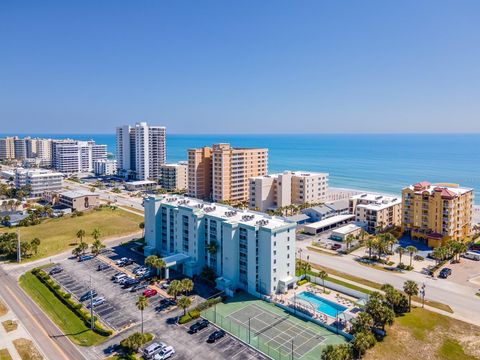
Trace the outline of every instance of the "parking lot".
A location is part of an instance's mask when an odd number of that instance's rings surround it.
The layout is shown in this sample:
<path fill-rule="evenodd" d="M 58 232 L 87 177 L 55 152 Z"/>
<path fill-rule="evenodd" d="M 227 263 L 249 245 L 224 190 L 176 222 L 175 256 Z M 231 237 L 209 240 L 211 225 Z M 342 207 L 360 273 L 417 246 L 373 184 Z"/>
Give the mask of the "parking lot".
<path fill-rule="evenodd" d="M 84 295 L 90 290 L 90 280 L 93 287 L 98 293 L 97 297 L 105 297 L 105 302 L 94 307 L 94 312 L 100 321 L 117 332 L 113 338 L 93 349 L 101 356 L 107 355 L 109 348 L 133 332 L 140 329 L 141 314 L 136 305 L 136 301 L 143 291 L 131 292 L 110 279 L 118 270 L 112 267 L 101 271 L 97 270 L 98 265 L 107 263 L 102 259 L 116 261 L 123 257 L 133 258 L 135 263 L 122 268 L 130 270 L 143 263 L 144 259 L 140 254 L 130 251 L 134 244 L 120 246 L 105 250 L 100 257 L 94 258 L 81 262 L 73 258 L 66 259 L 58 264 L 63 268 L 62 272 L 52 275 L 52 278 L 78 301 Z M 171 320 L 182 314 L 183 310 L 171 306 L 167 308 L 159 306 L 163 298 L 159 293 L 147 299 L 149 304 L 143 314 L 145 331 L 153 333 L 156 341 L 164 342 L 174 347 L 176 352 L 174 359 L 189 359 L 194 358 L 211 360 L 228 358 L 235 359 L 264 359 L 265 357 L 233 337 L 227 335 L 213 344 L 207 344 L 206 339 L 217 327 L 211 325 L 195 334 L 189 334 L 187 326 L 174 324 Z M 216 290 L 205 285 L 200 280 L 196 280 L 193 295 L 195 304 L 214 294 Z M 183 278 L 180 274 L 170 271 L 171 275 Z M 90 303 L 88 299 L 82 303 L 86 306 Z M 53 266 L 45 269 L 47 273 Z"/>

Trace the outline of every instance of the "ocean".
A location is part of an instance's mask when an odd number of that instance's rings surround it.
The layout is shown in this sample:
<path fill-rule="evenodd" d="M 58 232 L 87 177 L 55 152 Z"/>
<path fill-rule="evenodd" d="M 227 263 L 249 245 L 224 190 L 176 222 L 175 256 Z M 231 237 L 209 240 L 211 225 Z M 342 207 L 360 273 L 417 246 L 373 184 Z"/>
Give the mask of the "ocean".
<path fill-rule="evenodd" d="M 238 147 L 269 147 L 269 172 L 279 172 L 285 170 L 301 170 L 327 172 L 330 174 L 330 186 L 334 187 L 358 189 L 395 194 L 400 194 L 402 187 L 420 181 L 458 183 L 463 186 L 480 189 L 480 134 L 457 134 L 451 135 L 421 134 L 338 134 L 285 135 L 191 135 L 167 134 L 167 162 L 186 160 L 186 149 L 194 147 L 199 147 L 219 142 L 227 142 Z M 86 140 L 92 139 L 101 144 L 108 144 L 108 152 L 115 153 L 115 134 L 67 134 L 63 135 L 29 134 L 33 136 L 60 138 L 67 137 Z M 474 201 L 480 205 L 480 197 Z"/>

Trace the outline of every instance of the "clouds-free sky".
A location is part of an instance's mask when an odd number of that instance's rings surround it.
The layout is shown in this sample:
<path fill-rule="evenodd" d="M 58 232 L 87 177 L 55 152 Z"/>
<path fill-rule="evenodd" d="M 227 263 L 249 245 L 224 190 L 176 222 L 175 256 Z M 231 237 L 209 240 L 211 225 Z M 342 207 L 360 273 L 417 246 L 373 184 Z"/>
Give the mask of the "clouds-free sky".
<path fill-rule="evenodd" d="M 270 0 L 214 1 L 205 0 L 151 1 L 102 0 L 66 1 L 30 1 L 2 0 L 0 7 L 0 133 L 112 133 L 116 125 L 141 121 L 167 126 L 170 133 L 277 133 L 370 132 L 480 132 L 480 2 L 476 0 L 336 1 L 311 0 L 293 1 Z"/>

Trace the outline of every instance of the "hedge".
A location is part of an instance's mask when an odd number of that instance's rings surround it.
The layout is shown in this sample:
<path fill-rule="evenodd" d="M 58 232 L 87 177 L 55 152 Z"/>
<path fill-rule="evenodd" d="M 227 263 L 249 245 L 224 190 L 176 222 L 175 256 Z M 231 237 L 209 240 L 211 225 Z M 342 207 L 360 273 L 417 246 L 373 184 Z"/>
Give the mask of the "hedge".
<path fill-rule="evenodd" d="M 300 286 L 305 284 L 309 282 L 308 281 L 307 279 L 304 279 L 297 281 L 297 286 Z"/>
<path fill-rule="evenodd" d="M 209 308 L 214 305 L 219 303 L 223 301 L 222 297 L 221 296 L 209 299 L 197 305 L 195 309 L 196 310 L 200 312 Z"/>
<path fill-rule="evenodd" d="M 86 326 L 90 326 L 91 319 L 90 314 L 83 309 L 81 304 L 77 303 L 71 298 L 71 294 L 63 292 L 58 285 L 51 279 L 49 275 L 44 272 L 45 271 L 35 268 L 30 272 L 34 275 L 65 305 L 81 319 L 83 320 Z M 108 336 L 112 335 L 113 331 L 109 329 L 104 329 L 97 321 L 97 319 L 94 315 L 94 327 L 93 331 L 100 335 L 104 336 Z"/>
<path fill-rule="evenodd" d="M 180 317 L 178 323 L 180 324 L 184 324 L 192 320 L 196 319 L 200 317 L 200 312 L 197 310 L 195 309 L 188 312 L 184 315 Z"/>

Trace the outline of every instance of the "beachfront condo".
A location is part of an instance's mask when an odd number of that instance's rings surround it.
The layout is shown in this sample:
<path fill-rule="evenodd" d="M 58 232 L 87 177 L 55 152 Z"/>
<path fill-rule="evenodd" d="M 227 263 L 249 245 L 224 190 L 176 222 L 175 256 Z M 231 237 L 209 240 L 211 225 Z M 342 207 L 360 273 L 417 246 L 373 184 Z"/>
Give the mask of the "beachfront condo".
<path fill-rule="evenodd" d="M 63 174 L 45 169 L 39 169 L 31 168 L 33 169 L 16 168 L 15 171 L 14 181 L 16 189 L 20 189 L 25 187 L 29 187 L 29 196 L 34 197 L 41 197 L 45 191 L 61 191 L 63 184 Z"/>
<path fill-rule="evenodd" d="M 355 215 L 355 221 L 363 224 L 365 230 L 370 233 L 375 233 L 381 230 L 401 226 L 402 210 L 402 199 L 399 197 L 368 193 L 363 193 L 352 196 L 349 200 L 349 209 L 350 213 Z"/>
<path fill-rule="evenodd" d="M 159 180 L 161 175 L 160 166 L 166 163 L 166 128 L 162 126 L 150 126 L 145 122 L 136 123 L 133 127 L 127 125 L 116 128 L 116 154 L 118 174 L 130 179 L 145 180 L 149 179 L 154 180 Z"/>
<path fill-rule="evenodd" d="M 181 161 L 181 162 L 169 164 L 165 164 L 160 167 L 161 175 L 160 180 L 160 184 L 162 188 L 169 190 L 183 191 L 187 189 L 187 181 L 188 165 L 186 161 Z"/>
<path fill-rule="evenodd" d="M 410 235 L 414 239 L 422 241 L 433 247 L 444 245 L 446 241 L 451 239 L 456 240 L 462 240 L 470 236 L 472 232 L 472 214 L 474 194 L 473 189 L 467 188 L 463 188 L 457 185 L 447 184 L 430 184 L 429 182 L 423 181 L 407 187 L 402 190 L 402 205 L 403 211 L 402 226 L 402 230 Z"/>
<path fill-rule="evenodd" d="M 0 160 L 10 160 L 15 158 L 15 149 L 14 142 L 15 138 L 13 137 L 6 137 L 0 139 Z"/>
<path fill-rule="evenodd" d="M 284 207 L 293 204 L 297 205 L 309 203 L 314 203 L 325 202 L 328 188 L 328 174 L 302 171 L 284 171 L 284 173 L 253 177 L 249 179 L 249 207 L 260 211 L 273 210 L 280 207 Z"/>
<path fill-rule="evenodd" d="M 93 141 L 83 141 L 68 139 L 63 140 L 54 140 L 51 142 L 52 146 L 52 166 L 59 172 L 70 174 L 81 172 L 91 172 L 94 170 L 93 163 L 97 160 L 107 158 L 107 146 L 97 144 Z"/>
<path fill-rule="evenodd" d="M 188 276 L 199 275 L 207 265 L 215 274 L 217 288 L 231 294 L 237 289 L 242 289 L 254 295 L 281 293 L 295 285 L 295 235 L 296 223 L 284 219 L 246 210 L 240 210 L 224 205 L 205 202 L 197 199 L 178 196 L 167 195 L 146 198 L 144 202 L 145 214 L 145 256 L 156 254 L 162 256 L 168 269 L 172 267 Z"/>
<path fill-rule="evenodd" d="M 214 144 L 212 148 L 208 147 L 188 150 L 188 195 L 206 200 L 221 201 L 226 201 L 234 203 L 240 203 L 249 199 L 248 192 L 249 182 L 249 178 L 253 177 L 266 175 L 268 166 L 268 149 L 264 148 L 234 148 L 227 144 Z"/>

